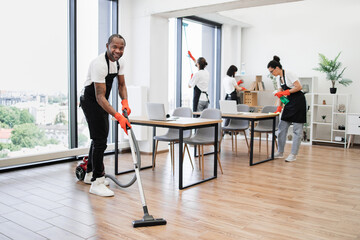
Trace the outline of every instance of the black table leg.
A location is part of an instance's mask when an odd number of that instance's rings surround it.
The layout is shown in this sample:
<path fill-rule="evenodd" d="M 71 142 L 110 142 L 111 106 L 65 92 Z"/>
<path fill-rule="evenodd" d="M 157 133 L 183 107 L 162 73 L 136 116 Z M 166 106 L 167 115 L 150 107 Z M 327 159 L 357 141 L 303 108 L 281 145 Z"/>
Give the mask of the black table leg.
<path fill-rule="evenodd" d="M 254 120 L 250 120 L 251 122 L 251 128 L 250 133 L 251 131 L 250 142 L 250 166 L 254 165 L 253 164 L 253 156 L 254 140 L 254 125 L 255 121 Z"/>
<path fill-rule="evenodd" d="M 183 155 L 182 147 L 183 143 L 183 128 L 179 129 L 179 160 L 179 189 L 183 189 L 183 163 L 182 159 Z"/>

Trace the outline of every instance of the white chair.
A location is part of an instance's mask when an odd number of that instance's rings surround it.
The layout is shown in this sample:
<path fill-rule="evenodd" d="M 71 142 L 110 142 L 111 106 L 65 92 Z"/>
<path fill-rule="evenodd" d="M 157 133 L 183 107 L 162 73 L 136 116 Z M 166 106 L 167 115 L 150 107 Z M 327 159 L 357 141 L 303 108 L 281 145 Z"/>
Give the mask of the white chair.
<path fill-rule="evenodd" d="M 199 167 L 202 171 L 202 179 L 204 179 L 204 150 L 203 146 L 206 145 L 214 145 L 214 139 L 215 135 L 214 131 L 214 127 L 208 127 L 206 128 L 201 128 L 197 129 L 196 133 L 190 138 L 184 139 L 185 144 L 198 146 L 199 166 Z M 201 113 L 200 118 L 213 119 L 221 119 L 222 117 L 221 111 L 217 109 L 206 109 Z M 222 130 L 221 129 L 221 123 L 219 123 L 218 132 L 218 149 L 217 158 L 220 168 L 222 174 L 224 173 L 223 172 L 221 164 L 219 150 L 220 152 L 221 134 Z"/>
<path fill-rule="evenodd" d="M 269 120 L 263 120 L 259 121 L 255 128 L 254 127 L 254 132 L 258 132 L 260 134 L 259 139 L 259 154 L 261 151 L 261 133 L 266 133 L 267 153 L 267 155 L 269 155 L 268 150 L 268 134 L 271 134 L 273 129 L 273 120 L 271 119 Z M 264 106 L 264 107 L 261 112 L 264 113 L 268 113 L 275 112 L 277 108 L 277 106 Z M 279 122 L 279 116 L 277 116 L 276 119 L 275 127 L 276 127 L 275 131 L 277 130 Z M 276 148 L 278 148 L 276 138 L 276 136 L 272 136 L 275 138 L 275 142 Z"/>
<path fill-rule="evenodd" d="M 171 127 L 165 135 L 158 136 L 154 136 L 155 142 L 156 142 L 154 158 L 152 169 L 154 170 L 156 159 L 158 144 L 159 141 L 169 142 L 170 146 L 170 152 L 172 168 L 172 172 L 174 175 L 174 146 L 179 140 L 179 130 L 177 129 L 171 129 Z M 173 116 L 182 117 L 192 117 L 192 112 L 191 108 L 185 107 L 179 107 L 174 110 L 173 115 Z M 191 135 L 191 130 L 185 130 L 183 134 L 183 138 L 189 138 Z M 187 146 L 185 145 L 189 155 L 190 156 L 189 150 Z M 193 168 L 193 164 L 190 157 L 191 164 Z M 184 153 L 185 151 L 185 146 L 184 148 Z"/>
<path fill-rule="evenodd" d="M 238 135 L 241 131 L 244 134 L 248 150 L 248 155 L 249 153 L 250 149 L 247 137 L 245 130 L 247 130 L 249 127 L 249 122 L 248 120 L 230 119 L 230 121 L 228 125 L 223 127 L 222 130 L 231 133 L 232 141 L 232 149 L 234 152 L 234 135 L 235 137 L 235 146 L 236 156 L 237 154 L 237 133 Z M 237 111 L 240 112 L 248 112 L 250 111 L 250 107 L 248 105 L 244 104 L 238 104 L 237 107 Z"/>

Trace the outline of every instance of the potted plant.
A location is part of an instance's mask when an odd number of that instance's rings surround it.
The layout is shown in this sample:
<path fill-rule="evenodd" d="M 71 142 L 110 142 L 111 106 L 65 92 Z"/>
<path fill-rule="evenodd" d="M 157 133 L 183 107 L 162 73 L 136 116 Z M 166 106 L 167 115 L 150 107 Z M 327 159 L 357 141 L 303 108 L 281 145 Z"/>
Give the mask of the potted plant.
<path fill-rule="evenodd" d="M 337 61 L 339 57 L 341 53 L 341 51 L 336 57 L 334 60 L 330 60 L 323 55 L 323 54 L 319 53 L 319 57 L 320 61 L 319 63 L 319 67 L 312 69 L 314 70 L 326 73 L 328 81 L 329 79 L 332 83 L 332 88 L 330 88 L 330 93 L 335 95 L 336 91 L 335 84 L 337 82 L 342 85 L 347 86 L 351 84 L 353 80 L 343 78 L 343 74 L 346 68 L 346 67 L 341 70 L 342 63 Z"/>

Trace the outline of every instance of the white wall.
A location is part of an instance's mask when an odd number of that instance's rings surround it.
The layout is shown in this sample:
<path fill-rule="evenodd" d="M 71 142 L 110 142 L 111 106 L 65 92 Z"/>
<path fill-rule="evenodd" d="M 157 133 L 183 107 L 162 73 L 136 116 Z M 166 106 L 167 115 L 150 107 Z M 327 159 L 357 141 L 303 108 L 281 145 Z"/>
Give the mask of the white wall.
<path fill-rule="evenodd" d="M 155 1 L 135 0 L 122 0 L 120 7 L 120 33 L 127 39 L 127 44 L 124 56 L 126 62 L 125 75 L 127 85 L 141 86 L 145 86 L 149 88 L 148 97 L 148 102 L 163 102 L 168 110 L 168 50 L 168 31 L 168 19 L 151 14 L 158 12 L 174 9 L 188 8 L 194 6 L 218 3 L 227 1 L 213 0 L 201 1 L 196 2 L 192 1 L 175 1 L 159 0 Z M 222 68 L 226 71 L 229 66 L 240 62 L 241 40 L 241 28 L 224 26 L 225 31 L 222 33 L 223 45 L 223 51 L 227 55 L 222 55 L 226 60 Z M 151 141 L 139 143 L 142 151 L 151 151 Z M 159 146 L 160 150 L 166 148 L 166 145 Z M 152 129 L 149 129 L 149 136 L 152 136 Z M 160 129 L 157 133 L 161 134 L 165 131 Z M 133 105 L 129 102 L 130 107 Z"/>
<path fill-rule="evenodd" d="M 318 59 L 318 53 L 322 53 L 326 56 L 332 59 L 341 51 L 342 53 L 339 59 L 347 68 L 345 71 L 344 77 L 354 81 L 350 87 L 337 86 L 338 93 L 348 93 L 352 94 L 350 112 L 360 112 L 360 96 L 359 92 L 360 86 L 360 69 L 358 65 L 360 62 L 360 18 L 357 16 L 360 11 L 360 1 L 354 0 L 337 1 L 331 0 L 313 0 L 309 1 L 288 4 L 285 17 L 279 18 L 279 7 L 275 6 L 267 7 L 267 11 L 264 11 L 261 18 L 253 19 L 248 18 L 254 27 L 243 29 L 242 36 L 242 61 L 246 63 L 246 70 L 248 75 L 268 75 L 267 64 L 272 59 L 273 55 L 278 55 L 284 68 L 293 71 L 299 76 L 318 76 L 318 92 L 324 92 L 329 93 L 330 81 L 325 80 L 325 75 L 311 69 L 317 67 Z M 339 8 L 331 7 L 337 2 L 344 4 Z"/>
<path fill-rule="evenodd" d="M 240 75 L 241 65 L 241 51 L 242 31 L 240 26 L 236 26 L 222 25 L 222 33 L 221 60 L 222 58 L 221 65 L 221 79 L 225 76 L 228 69 L 231 65 L 236 65 L 239 71 L 235 75 Z M 221 99 L 225 99 L 225 93 L 223 88 L 221 85 Z"/>

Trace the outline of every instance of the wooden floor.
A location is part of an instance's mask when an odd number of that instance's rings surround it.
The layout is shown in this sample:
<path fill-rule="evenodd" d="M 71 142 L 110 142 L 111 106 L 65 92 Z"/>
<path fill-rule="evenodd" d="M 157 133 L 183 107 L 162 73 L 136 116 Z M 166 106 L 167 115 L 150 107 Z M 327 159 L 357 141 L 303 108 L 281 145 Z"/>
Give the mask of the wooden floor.
<path fill-rule="evenodd" d="M 137 184 L 125 189 L 118 188 L 112 181 L 110 188 L 115 191 L 115 197 L 104 198 L 88 194 L 89 186 L 77 181 L 74 172 L 77 162 L 65 163 L 9 172 L 0 174 L 0 239 L 67 239 L 198 239 L 277 239 L 335 240 L 360 239 L 360 147 L 348 149 L 336 147 L 302 145 L 296 162 L 288 163 L 280 159 L 250 167 L 244 140 L 239 142 L 238 155 L 231 151 L 231 140 L 223 140 L 221 158 L 224 171 L 224 175 L 219 174 L 217 179 L 183 190 L 178 190 L 178 174 L 172 175 L 169 153 L 158 154 L 158 163 L 155 171 L 148 169 L 141 172 L 143 184 L 150 213 L 156 217 L 164 217 L 169 223 L 165 226 L 160 226 L 134 229 L 131 224 L 132 220 L 141 219 L 143 214 Z M 193 171 L 187 157 L 184 163 L 184 180 L 187 184 L 200 177 L 197 161 Z M 106 156 L 106 172 L 113 174 L 113 156 Z M 129 163 L 127 167 L 131 168 L 131 157 L 129 153 L 120 155 L 120 160 Z M 212 156 L 207 156 L 206 161 L 207 176 L 211 175 Z M 142 155 L 143 165 L 150 164 L 150 155 Z M 119 180 L 126 181 L 132 176 L 120 176 Z M 285 154 L 289 153 L 291 145 L 287 144 Z"/>

